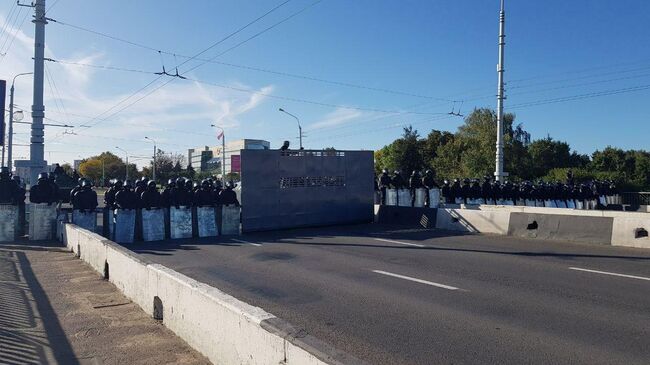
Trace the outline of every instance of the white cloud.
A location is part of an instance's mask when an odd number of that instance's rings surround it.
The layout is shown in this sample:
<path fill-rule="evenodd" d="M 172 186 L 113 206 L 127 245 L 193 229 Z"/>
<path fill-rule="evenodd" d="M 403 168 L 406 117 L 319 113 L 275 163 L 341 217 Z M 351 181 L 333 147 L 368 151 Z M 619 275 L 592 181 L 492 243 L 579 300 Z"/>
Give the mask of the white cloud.
<path fill-rule="evenodd" d="M 205 141 L 205 136 L 174 133 L 169 130 L 191 132 L 208 127 L 210 123 L 217 122 L 228 130 L 239 128 L 245 115 L 260 106 L 266 99 L 265 94 L 273 93 L 274 87 L 270 85 L 261 87 L 250 94 L 228 89 L 212 87 L 189 81 L 175 80 L 123 111 L 91 128 L 75 128 L 76 135 L 67 134 L 62 138 L 63 129 L 46 127 L 46 159 L 58 161 L 71 161 L 79 157 L 114 149 L 116 144 L 124 145 L 134 151 L 148 151 L 151 147 L 142 141 L 146 134 L 156 138 L 160 145 L 168 144 L 167 150 L 181 151 L 195 146 L 199 140 Z M 96 116 L 116 105 L 146 83 L 131 82 L 118 88 L 125 91 L 99 96 L 99 91 L 112 89 L 98 86 L 97 77 L 99 72 L 110 72 L 87 67 L 57 63 L 47 63 L 47 68 L 55 82 L 58 93 L 50 88 L 46 77 L 45 86 L 46 117 L 77 126 L 85 123 L 94 124 L 99 120 L 90 121 L 82 116 Z M 33 70 L 33 38 L 19 30 L 11 51 L 0 60 L 0 78 L 10 82 L 14 75 Z M 25 110 L 25 121 L 30 121 L 29 110 L 32 103 L 32 78 L 28 76 L 17 79 L 15 103 Z M 76 54 L 63 60 L 67 62 L 110 65 L 111 61 L 105 53 L 81 48 Z M 143 92 L 125 102 L 102 116 L 103 118 L 133 102 L 167 80 L 163 78 Z M 28 147 L 16 146 L 14 156 L 24 158 L 28 156 Z M 17 125 L 16 132 L 23 133 L 30 131 L 26 125 Z M 58 59 L 50 49 L 46 49 L 46 57 Z M 65 110 L 57 108 L 56 101 L 62 102 Z M 237 82 L 233 87 L 250 88 Z M 14 34 L 15 29 L 7 29 L 8 33 Z M 23 139 L 29 139 L 24 135 L 19 135 Z M 5 18 L 0 13 L 0 21 Z"/>
<path fill-rule="evenodd" d="M 328 114 L 321 120 L 310 125 L 308 129 L 315 129 L 338 126 L 348 123 L 365 115 L 362 111 L 342 108 L 339 108 L 334 111 Z"/>

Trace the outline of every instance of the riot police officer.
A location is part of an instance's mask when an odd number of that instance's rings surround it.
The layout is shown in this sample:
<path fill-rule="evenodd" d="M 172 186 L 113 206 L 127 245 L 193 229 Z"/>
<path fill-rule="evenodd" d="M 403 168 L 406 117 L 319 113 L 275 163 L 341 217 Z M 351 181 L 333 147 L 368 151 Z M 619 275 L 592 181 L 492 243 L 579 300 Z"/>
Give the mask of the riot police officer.
<path fill-rule="evenodd" d="M 212 188 L 211 189 L 210 182 L 205 178 L 201 183 L 201 187 L 194 194 L 194 204 L 199 207 L 206 207 L 211 206 L 214 204 Z"/>
<path fill-rule="evenodd" d="M 167 184 L 161 195 L 160 200 L 161 207 L 168 208 L 171 206 L 172 199 L 171 197 L 172 193 L 172 190 L 176 188 L 176 183 L 174 179 L 169 179 Z"/>
<path fill-rule="evenodd" d="M 11 175 L 7 167 L 2 167 L 0 171 L 0 204 L 15 204 L 18 194 L 18 186 L 15 181 L 11 179 Z"/>
<path fill-rule="evenodd" d="M 127 180 L 124 184 L 124 188 L 117 192 L 115 196 L 115 203 L 118 209 L 129 210 L 136 209 L 138 204 L 138 198 L 135 194 L 132 188 L 131 182 Z"/>
<path fill-rule="evenodd" d="M 415 206 L 416 190 L 420 188 L 422 188 L 422 180 L 421 176 L 419 172 L 414 170 L 411 175 L 409 181 L 409 186 L 411 197 L 411 206 Z"/>
<path fill-rule="evenodd" d="M 30 188 L 30 202 L 35 204 L 46 203 L 50 205 L 56 201 L 56 197 L 54 196 L 53 189 L 48 179 L 48 174 L 43 172 L 38 175 L 38 183 Z"/>
<path fill-rule="evenodd" d="M 391 182 L 392 187 L 399 190 L 399 189 L 403 189 L 406 185 L 406 183 L 402 177 L 400 172 L 396 170 L 392 179 Z"/>
<path fill-rule="evenodd" d="M 97 196 L 96 192 L 92 188 L 92 183 L 89 181 L 84 179 L 81 184 L 80 190 L 75 193 L 72 199 L 73 209 L 77 209 L 82 212 L 89 211 L 94 211 L 98 204 L 97 200 Z"/>
<path fill-rule="evenodd" d="M 379 178 L 379 182 L 378 185 L 380 193 L 380 203 L 383 205 L 387 204 L 386 203 L 386 190 L 391 187 L 390 186 L 392 182 L 391 178 L 388 173 L 387 169 L 383 169 L 381 174 Z"/>
<path fill-rule="evenodd" d="M 147 189 L 140 195 L 141 205 L 142 208 L 149 210 L 152 208 L 156 208 L 160 207 L 161 203 L 161 195 L 158 191 L 156 186 L 156 182 L 152 180 L 147 182 Z"/>
<path fill-rule="evenodd" d="M 220 199 L 223 205 L 231 205 L 240 206 L 240 204 L 237 198 L 237 196 L 233 189 L 234 189 L 234 185 L 232 181 L 230 181 L 226 184 L 226 188 L 220 193 Z"/>

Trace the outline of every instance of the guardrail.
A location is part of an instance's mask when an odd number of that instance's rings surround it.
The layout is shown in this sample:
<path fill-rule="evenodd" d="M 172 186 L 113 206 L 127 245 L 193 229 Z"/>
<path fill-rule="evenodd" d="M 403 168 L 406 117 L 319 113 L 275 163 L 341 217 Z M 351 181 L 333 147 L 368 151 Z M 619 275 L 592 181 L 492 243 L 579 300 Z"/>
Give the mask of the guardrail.
<path fill-rule="evenodd" d="M 623 192 L 622 195 L 623 204 L 628 205 L 638 206 L 645 205 L 650 205 L 650 192 Z"/>

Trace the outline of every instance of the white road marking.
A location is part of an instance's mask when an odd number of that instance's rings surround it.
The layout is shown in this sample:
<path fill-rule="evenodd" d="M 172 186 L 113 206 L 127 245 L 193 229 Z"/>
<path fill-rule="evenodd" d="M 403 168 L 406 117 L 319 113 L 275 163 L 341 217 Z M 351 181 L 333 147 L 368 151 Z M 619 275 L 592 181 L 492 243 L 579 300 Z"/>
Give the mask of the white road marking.
<path fill-rule="evenodd" d="M 426 247 L 426 246 L 418 244 L 404 242 L 392 240 L 377 238 L 374 239 L 377 241 L 385 242 L 389 243 L 393 243 L 410 246 L 421 247 Z"/>
<path fill-rule="evenodd" d="M 646 277 L 637 276 L 608 272 L 593 270 L 574 267 L 569 267 L 569 269 L 574 270 L 588 272 L 607 275 L 622 277 L 630 278 L 634 279 L 650 281 L 650 278 Z"/>
<path fill-rule="evenodd" d="M 236 239 L 231 239 L 231 240 L 239 243 L 248 244 L 255 246 L 262 246 L 261 244 L 249 242 L 247 241 Z"/>
<path fill-rule="evenodd" d="M 452 286 L 442 284 L 429 281 L 411 277 L 397 274 L 379 270 L 371 270 L 374 272 L 380 274 L 398 278 L 415 282 L 432 286 L 445 289 L 452 290 L 460 290 L 459 288 Z"/>

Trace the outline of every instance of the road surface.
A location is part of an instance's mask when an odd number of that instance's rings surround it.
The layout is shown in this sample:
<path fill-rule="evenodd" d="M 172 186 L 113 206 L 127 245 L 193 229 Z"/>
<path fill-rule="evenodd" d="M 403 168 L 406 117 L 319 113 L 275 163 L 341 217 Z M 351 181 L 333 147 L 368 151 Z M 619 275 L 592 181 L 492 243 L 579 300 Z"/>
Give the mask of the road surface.
<path fill-rule="evenodd" d="M 129 247 L 153 260 L 260 307 L 342 350 L 373 364 L 586 364 L 650 364 L 650 251 L 642 250 L 530 240 L 499 236 L 459 235 L 435 230 L 408 230 L 376 225 L 359 225 L 243 235 L 234 239 L 222 238 L 166 242 L 153 244 L 138 243 Z"/>

